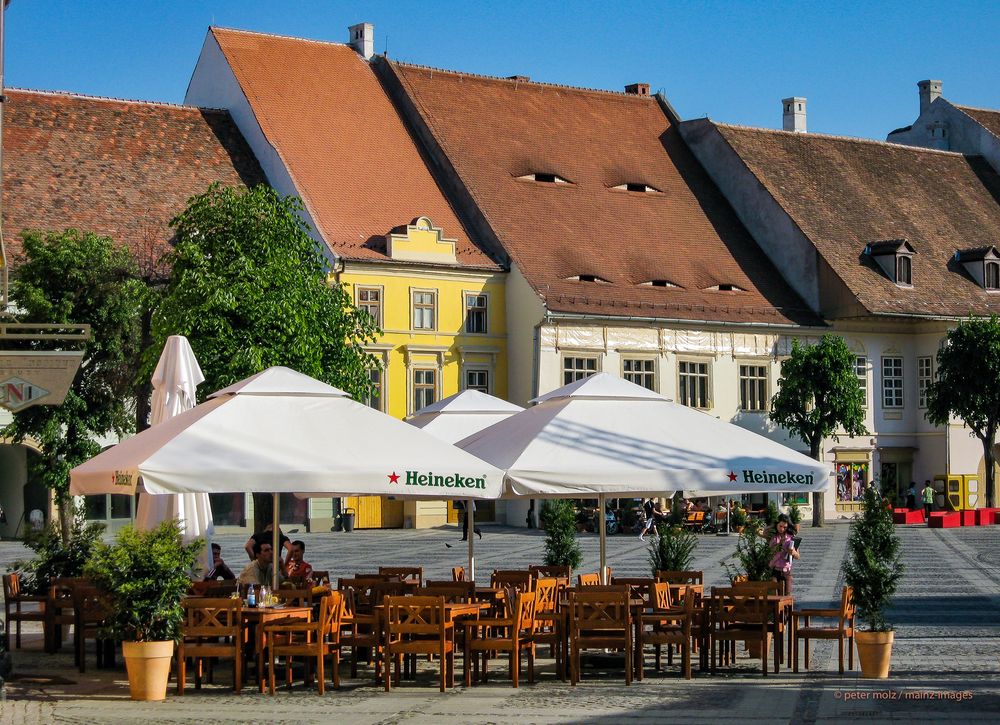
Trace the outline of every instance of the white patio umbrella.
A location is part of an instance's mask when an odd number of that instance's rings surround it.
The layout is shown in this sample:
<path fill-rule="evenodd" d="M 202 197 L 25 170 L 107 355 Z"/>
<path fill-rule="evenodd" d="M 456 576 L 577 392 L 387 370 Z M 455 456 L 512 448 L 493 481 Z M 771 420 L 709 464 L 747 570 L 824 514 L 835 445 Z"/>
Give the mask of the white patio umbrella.
<path fill-rule="evenodd" d="M 152 377 L 153 393 L 151 403 L 150 425 L 154 426 L 196 406 L 196 388 L 205 378 L 187 338 L 183 336 L 169 336 Z M 205 546 L 198 559 L 203 571 L 208 571 L 211 566 L 211 537 L 214 531 L 210 501 L 207 493 L 194 493 L 163 495 L 143 493 L 139 499 L 135 523 L 139 529 L 149 530 L 166 520 L 177 518 L 183 526 L 183 540 L 186 544 L 199 538 L 205 539 Z"/>
<path fill-rule="evenodd" d="M 604 505 L 606 496 L 664 495 L 680 490 L 740 492 L 813 491 L 827 485 L 828 467 L 779 443 L 700 411 L 673 403 L 661 395 L 607 373 L 599 373 L 533 399 L 537 405 L 462 440 L 456 445 L 506 471 L 504 496 L 598 498 L 600 505 L 599 523 L 602 580 L 606 577 L 606 559 Z"/>
<path fill-rule="evenodd" d="M 523 410 L 521 407 L 477 390 L 468 389 L 429 405 L 416 412 L 407 422 L 449 443 L 455 443 L 471 434 L 482 430 Z M 475 581 L 476 571 L 475 567 L 474 538 L 471 534 L 475 524 L 472 520 L 468 537 L 468 564 L 470 580 Z M 475 504 L 470 500 L 465 503 L 467 517 L 471 516 Z"/>
<path fill-rule="evenodd" d="M 388 495 L 399 497 L 496 499 L 502 489 L 503 472 L 446 442 L 353 400 L 341 390 L 284 367 L 273 367 L 211 395 L 207 401 L 110 448 L 71 471 L 71 493 L 78 495 L 109 492 L 131 493 L 140 478 L 149 493 L 254 492 L 274 494 L 274 551 L 278 551 L 278 492 L 283 491 L 315 496 Z"/>

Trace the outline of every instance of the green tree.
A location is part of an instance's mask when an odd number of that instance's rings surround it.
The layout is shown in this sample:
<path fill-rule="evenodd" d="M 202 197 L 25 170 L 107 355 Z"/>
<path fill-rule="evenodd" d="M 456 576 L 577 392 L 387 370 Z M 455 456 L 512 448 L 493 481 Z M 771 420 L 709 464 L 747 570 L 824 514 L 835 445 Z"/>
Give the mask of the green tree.
<path fill-rule="evenodd" d="M 995 507 L 995 469 L 996 455 L 993 448 L 1000 423 L 1000 321 L 995 315 L 988 318 L 969 318 L 947 333 L 945 344 L 937 353 L 937 376 L 928 387 L 926 418 L 935 425 L 946 426 L 953 415 L 959 417 L 982 443 L 985 461 L 986 506 Z"/>
<path fill-rule="evenodd" d="M 296 197 L 282 196 L 263 184 L 252 189 L 212 186 L 205 194 L 190 199 L 188 207 L 170 223 L 176 233 L 176 246 L 167 259 L 172 272 L 152 321 L 153 344 L 147 349 L 146 368 L 151 372 L 168 335 L 187 335 L 207 380 L 198 390 L 201 397 L 272 366 L 283 365 L 331 384 L 360 399 L 371 392 L 370 371 L 379 363 L 362 348 L 380 332 L 371 316 L 355 307 L 342 285 L 328 281 L 328 263 L 301 216 L 303 205 Z M 270 515 L 270 496 L 255 496 L 257 530 Z"/>
<path fill-rule="evenodd" d="M 577 536 L 575 507 L 572 501 L 565 499 L 551 499 L 544 502 L 541 512 L 541 522 L 546 533 L 544 563 L 549 566 L 569 566 L 574 569 L 578 567 L 583 559 Z"/>
<path fill-rule="evenodd" d="M 114 243 L 111 239 L 71 229 L 61 232 L 30 232 L 23 234 L 23 254 L 11 285 L 11 296 L 18 309 L 17 320 L 27 323 L 91 324 L 91 338 L 83 344 L 83 360 L 63 404 L 56 406 L 37 405 L 20 411 L 0 433 L 18 442 L 30 437 L 41 445 L 40 480 L 54 492 L 59 506 L 63 542 L 69 541 L 72 514 L 69 504 L 69 470 L 100 452 L 99 438 L 110 435 L 123 436 L 134 430 L 133 385 L 141 352 L 138 341 L 138 324 L 146 296 L 146 287 L 138 280 L 135 262 L 129 250 Z M 55 343 L 33 342 L 28 347 L 50 349 L 80 349 Z"/>
<path fill-rule="evenodd" d="M 777 391 L 771 402 L 770 419 L 799 437 L 809 445 L 811 457 L 820 461 L 822 439 L 832 436 L 836 441 L 840 430 L 851 436 L 865 435 L 867 431 L 864 424 L 864 397 L 854 370 L 854 356 L 842 338 L 832 335 L 824 335 L 818 344 L 803 346 L 794 340 L 790 358 L 783 363 Z M 823 526 L 824 491 L 813 493 L 813 526 Z"/>
<path fill-rule="evenodd" d="M 848 543 L 848 555 L 842 566 L 846 583 L 853 588 L 859 617 L 871 631 L 888 631 L 892 627 L 886 622 L 884 614 L 897 588 L 905 568 L 900 561 L 900 540 L 895 532 L 891 508 L 884 505 L 875 487 L 865 487 L 862 515 L 852 523 Z"/>

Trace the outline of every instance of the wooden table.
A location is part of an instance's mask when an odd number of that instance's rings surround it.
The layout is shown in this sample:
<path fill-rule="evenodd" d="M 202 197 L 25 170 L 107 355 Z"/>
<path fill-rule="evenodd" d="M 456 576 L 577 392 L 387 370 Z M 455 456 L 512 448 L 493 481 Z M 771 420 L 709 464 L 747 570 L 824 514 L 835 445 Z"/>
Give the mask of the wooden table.
<path fill-rule="evenodd" d="M 784 653 L 785 649 L 784 644 L 785 636 L 783 630 L 790 630 L 791 622 L 791 614 L 794 604 L 794 597 L 790 595 L 768 595 L 764 597 L 772 607 L 772 621 L 774 625 L 774 662 L 775 672 L 777 672 L 781 663 L 785 662 Z M 704 609 L 703 630 L 712 627 L 710 609 L 712 598 L 705 598 L 706 605 Z M 792 661 L 792 637 L 788 635 L 788 662 Z"/>
<path fill-rule="evenodd" d="M 245 606 L 242 610 L 242 623 L 247 635 L 247 640 L 253 635 L 253 644 L 256 660 L 258 685 L 260 693 L 264 693 L 264 684 L 263 669 L 265 642 L 264 633 L 264 625 L 285 619 L 291 619 L 311 622 L 312 607 L 277 605 L 270 607 L 260 607 L 250 608 Z"/>

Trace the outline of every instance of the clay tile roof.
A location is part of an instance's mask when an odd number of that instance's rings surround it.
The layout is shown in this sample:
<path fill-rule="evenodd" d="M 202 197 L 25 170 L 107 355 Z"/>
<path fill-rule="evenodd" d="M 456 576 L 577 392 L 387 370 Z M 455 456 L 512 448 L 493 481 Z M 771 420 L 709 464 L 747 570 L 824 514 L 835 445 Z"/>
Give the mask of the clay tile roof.
<path fill-rule="evenodd" d="M 183 209 L 191 196 L 205 192 L 211 183 L 252 186 L 265 180 L 258 163 L 226 111 L 57 93 L 7 89 L 3 132 L 4 162 L 3 214 L 4 236 L 9 257 L 16 262 L 22 230 L 63 230 L 70 227 L 94 232 L 125 243 L 144 258 L 158 260 L 169 247 L 169 221 Z"/>
<path fill-rule="evenodd" d="M 978 123 L 985 128 L 996 137 L 1000 139 L 1000 110 L 982 109 L 964 106 L 955 106 Z"/>
<path fill-rule="evenodd" d="M 417 146 L 368 63 L 347 45 L 216 28 L 210 30 L 228 61 L 269 143 L 276 149 L 324 240 L 336 254 L 354 260 L 387 261 L 384 235 L 420 216 L 427 216 L 449 238 L 455 239 L 458 264 L 495 269 L 499 266 L 475 245 L 431 174 Z"/>
<path fill-rule="evenodd" d="M 885 254 L 895 254 L 901 251 L 911 253 L 916 252 L 906 239 L 891 239 L 871 242 L 866 245 L 869 254 L 873 256 Z"/>
<path fill-rule="evenodd" d="M 995 245 L 989 245 L 980 247 L 966 249 L 956 250 L 956 259 L 963 263 L 978 261 L 982 261 L 988 257 L 995 258 L 1000 256 Z"/>
<path fill-rule="evenodd" d="M 982 157 L 851 138 L 785 132 L 716 124 L 717 129 L 754 175 L 815 246 L 823 258 L 869 312 L 953 317 L 1000 310 L 1000 299 L 979 287 L 954 258 L 955 249 L 994 245 L 1000 238 L 1000 177 Z M 875 263 L 866 259 L 862 252 L 867 242 L 903 238 L 919 253 L 912 259 L 912 288 L 900 288 L 882 274 Z"/>
<path fill-rule="evenodd" d="M 603 315 L 784 324 L 818 321 L 783 282 L 684 143 L 657 98 L 458 73 L 392 62 L 387 69 L 399 82 L 508 254 L 550 310 Z M 570 184 L 519 179 L 537 172 L 557 175 Z M 613 188 L 630 183 L 649 185 L 662 194 Z M 610 284 L 578 280 L 581 275 L 607 280 Z M 665 279 L 678 287 L 642 284 Z M 745 291 L 718 291 L 719 285 L 732 285 Z"/>

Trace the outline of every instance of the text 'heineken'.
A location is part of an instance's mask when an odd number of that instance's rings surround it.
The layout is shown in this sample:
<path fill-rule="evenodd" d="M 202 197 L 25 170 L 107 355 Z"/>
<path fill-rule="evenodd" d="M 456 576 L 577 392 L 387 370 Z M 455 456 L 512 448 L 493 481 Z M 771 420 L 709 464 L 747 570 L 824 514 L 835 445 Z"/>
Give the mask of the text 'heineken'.
<path fill-rule="evenodd" d="M 431 473 L 422 473 L 407 470 L 406 475 L 406 486 L 442 487 L 449 488 L 463 488 L 486 489 L 486 477 L 470 477 L 457 474 L 445 475 L 438 475 Z"/>

